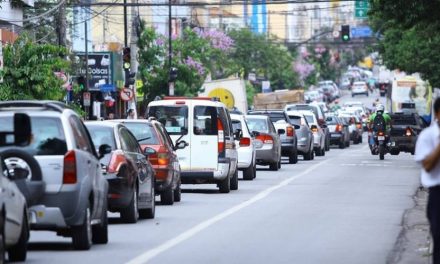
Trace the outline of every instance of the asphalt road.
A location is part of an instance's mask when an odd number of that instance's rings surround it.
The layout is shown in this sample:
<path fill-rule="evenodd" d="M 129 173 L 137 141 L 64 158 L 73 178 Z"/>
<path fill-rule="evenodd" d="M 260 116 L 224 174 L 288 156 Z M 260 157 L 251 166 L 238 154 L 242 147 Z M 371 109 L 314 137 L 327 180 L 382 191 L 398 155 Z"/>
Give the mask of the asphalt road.
<path fill-rule="evenodd" d="M 269 171 L 267 167 L 259 167 L 255 181 L 239 181 L 239 190 L 226 194 L 219 194 L 215 185 L 184 185 L 183 201 L 172 206 L 157 206 L 156 219 L 140 221 L 136 224 L 120 224 L 116 214 L 110 214 L 109 244 L 95 246 L 89 251 L 74 251 L 68 238 L 58 237 L 52 232 L 32 232 L 27 263 L 109 263 L 274 263 L 385 263 L 400 231 L 403 212 L 414 205 L 411 198 L 419 184 L 418 168 L 408 153 L 395 156 L 386 155 L 384 162 L 370 154 L 368 147 L 365 143 L 341 150 L 334 147 L 323 157 L 317 157 L 312 161 L 299 160 L 298 164 L 290 165 L 285 160 L 279 172 Z"/>

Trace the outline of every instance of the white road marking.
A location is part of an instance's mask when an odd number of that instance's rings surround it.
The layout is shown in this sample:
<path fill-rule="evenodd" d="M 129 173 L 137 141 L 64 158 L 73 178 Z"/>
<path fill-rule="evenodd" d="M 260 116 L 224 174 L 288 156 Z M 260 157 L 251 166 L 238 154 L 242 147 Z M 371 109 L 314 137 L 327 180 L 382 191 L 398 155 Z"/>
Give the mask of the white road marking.
<path fill-rule="evenodd" d="M 287 185 L 293 181 L 311 172 L 331 159 L 327 159 L 320 162 L 310 167 L 304 171 L 296 175 L 286 179 L 274 186 L 268 188 L 262 191 L 250 199 L 227 210 L 197 225 L 174 238 L 169 240 L 158 246 L 145 252 L 126 263 L 129 264 L 141 264 L 146 263 L 158 255 L 183 242 L 189 239 L 212 225 L 241 210 L 249 206 L 266 197 L 273 192 Z"/>

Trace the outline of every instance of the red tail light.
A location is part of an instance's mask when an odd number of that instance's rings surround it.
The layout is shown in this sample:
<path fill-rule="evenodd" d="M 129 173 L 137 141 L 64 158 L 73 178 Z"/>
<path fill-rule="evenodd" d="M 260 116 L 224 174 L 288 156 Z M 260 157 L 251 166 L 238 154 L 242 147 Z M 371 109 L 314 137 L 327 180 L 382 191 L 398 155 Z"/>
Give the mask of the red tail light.
<path fill-rule="evenodd" d="M 125 163 L 125 157 L 122 152 L 117 150 L 118 151 L 114 151 L 112 154 L 108 168 L 107 172 L 108 171 L 110 173 L 115 173 L 119 171 L 120 163 L 121 165 L 124 161 Z"/>
<path fill-rule="evenodd" d="M 337 132 L 341 132 L 342 130 L 342 125 L 338 124 L 339 125 L 336 125 L 335 131 Z"/>
<path fill-rule="evenodd" d="M 380 131 L 378 133 L 379 136 L 384 136 L 384 132 Z"/>
<path fill-rule="evenodd" d="M 293 127 L 289 126 L 286 128 L 286 135 L 290 137 L 293 137 L 294 135 L 294 131 Z"/>
<path fill-rule="evenodd" d="M 240 139 L 239 146 L 242 147 L 250 146 L 251 142 L 250 138 L 244 137 L 243 137 Z"/>
<path fill-rule="evenodd" d="M 161 146 L 158 151 L 154 154 L 149 155 L 148 159 L 152 165 L 167 165 L 170 163 L 170 159 L 169 154 L 163 146 Z"/>
<path fill-rule="evenodd" d="M 71 151 L 67 152 L 65 156 L 64 157 L 64 163 L 63 180 L 63 184 L 73 184 L 77 183 L 77 177 L 76 162 L 76 158 L 75 153 L 72 149 Z"/>
<path fill-rule="evenodd" d="M 224 130 L 223 125 L 220 119 L 217 119 L 218 137 L 218 152 L 219 154 L 224 152 L 225 150 L 224 134 Z"/>
<path fill-rule="evenodd" d="M 260 135 L 256 137 L 259 140 L 263 142 L 263 144 L 272 144 L 274 143 L 273 138 L 269 135 L 263 134 L 262 136 L 260 133 Z"/>
<path fill-rule="evenodd" d="M 412 132 L 410 128 L 408 127 L 406 130 L 406 134 L 405 132 L 406 136 L 412 136 Z"/>

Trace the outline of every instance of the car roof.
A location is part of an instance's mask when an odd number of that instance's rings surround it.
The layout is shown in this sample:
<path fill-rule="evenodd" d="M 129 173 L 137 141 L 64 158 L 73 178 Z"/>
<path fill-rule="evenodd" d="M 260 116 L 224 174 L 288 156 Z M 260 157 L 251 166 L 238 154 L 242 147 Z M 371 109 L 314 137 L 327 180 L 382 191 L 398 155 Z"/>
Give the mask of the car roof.
<path fill-rule="evenodd" d="M 265 120 L 269 119 L 269 117 L 265 115 L 246 115 L 245 118 L 254 119 L 265 119 Z"/>
<path fill-rule="evenodd" d="M 212 101 L 203 99 L 199 99 L 193 98 L 194 99 L 184 98 L 177 98 L 175 99 L 170 99 L 154 101 L 150 102 L 148 106 L 152 106 L 173 105 L 178 105 L 182 106 L 186 105 L 186 103 L 192 102 L 193 105 L 202 105 L 206 106 L 223 107 L 227 108 L 224 104 L 218 101 Z M 177 102 L 182 102 L 182 104 L 178 104 Z"/>
<path fill-rule="evenodd" d="M 86 121 L 83 123 L 87 126 L 96 126 L 105 127 L 114 128 L 119 125 L 119 123 L 106 121 Z"/>

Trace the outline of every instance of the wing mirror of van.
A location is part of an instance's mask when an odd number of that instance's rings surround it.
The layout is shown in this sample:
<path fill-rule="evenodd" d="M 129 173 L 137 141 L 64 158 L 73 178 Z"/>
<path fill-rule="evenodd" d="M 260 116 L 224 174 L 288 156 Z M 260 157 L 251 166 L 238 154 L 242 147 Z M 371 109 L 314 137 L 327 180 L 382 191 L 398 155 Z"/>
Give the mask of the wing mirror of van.
<path fill-rule="evenodd" d="M 236 129 L 234 133 L 234 140 L 240 140 L 242 137 L 242 130 L 240 129 Z"/>
<path fill-rule="evenodd" d="M 112 149 L 110 145 L 106 144 L 103 144 L 99 146 L 98 153 L 98 159 L 102 159 L 105 155 L 111 153 L 112 151 Z"/>
<path fill-rule="evenodd" d="M 277 131 L 279 135 L 285 134 L 285 129 L 278 129 Z"/>
<path fill-rule="evenodd" d="M 189 143 L 185 142 L 187 141 L 181 140 L 183 141 L 178 141 L 174 147 L 174 150 L 183 149 L 188 146 L 189 146 Z"/>

